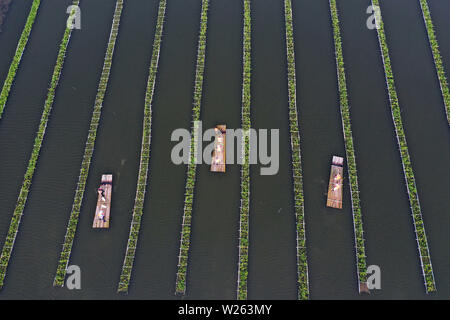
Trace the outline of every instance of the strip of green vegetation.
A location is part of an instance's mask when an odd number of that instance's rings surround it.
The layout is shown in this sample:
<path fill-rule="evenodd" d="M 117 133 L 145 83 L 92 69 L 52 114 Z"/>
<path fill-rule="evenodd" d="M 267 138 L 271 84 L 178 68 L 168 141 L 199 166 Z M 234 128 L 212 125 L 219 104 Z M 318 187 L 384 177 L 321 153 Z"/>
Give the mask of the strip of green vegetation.
<path fill-rule="evenodd" d="M 329 0 L 332 20 L 337 70 L 338 82 L 340 98 L 340 107 L 345 145 L 348 171 L 350 183 L 352 206 L 352 210 L 354 230 L 356 255 L 358 279 L 358 282 L 365 284 L 367 280 L 367 268 L 364 241 L 362 217 L 360 203 L 358 184 L 355 156 L 351 127 L 350 113 L 349 108 L 344 61 L 342 49 L 342 41 L 340 33 L 340 29 L 338 13 L 336 5 L 336 0 Z"/>
<path fill-rule="evenodd" d="M 250 134 L 245 134 L 243 143 L 244 147 L 244 157 L 241 172 L 241 193 L 240 216 L 239 243 L 238 281 L 237 296 L 237 300 L 247 300 L 248 262 L 249 229 L 250 175 L 250 166 L 249 162 L 250 152 Z M 250 113 L 251 93 L 251 0 L 243 0 L 244 8 L 243 48 L 243 78 L 242 99 L 241 120 L 242 130 L 246 133 L 250 131 L 251 125 Z"/>
<path fill-rule="evenodd" d="M 118 288 L 118 292 L 127 293 L 131 276 L 141 222 L 147 184 L 149 162 L 151 142 L 151 131 L 152 103 L 159 59 L 166 6 L 166 0 L 160 0 L 157 20 L 153 45 L 153 50 L 151 59 L 145 99 L 142 142 L 141 149 L 140 165 L 139 169 L 136 194 L 130 231 L 124 260 Z"/>
<path fill-rule="evenodd" d="M 6 78 L 0 94 L 0 120 L 9 96 L 10 91 L 14 81 L 21 59 L 30 35 L 40 4 L 41 0 L 34 0 L 31 7 L 25 26 L 23 30 L 17 46 L 16 51 L 11 64 Z"/>
<path fill-rule="evenodd" d="M 410 203 L 418 248 L 424 280 L 426 291 L 427 293 L 436 291 L 436 288 L 429 250 L 418 194 L 411 162 L 401 116 L 401 111 L 398 100 L 395 84 L 384 27 L 384 23 L 380 12 L 377 31 L 384 67 L 387 87 L 391 106 L 391 111 L 399 147 L 406 184 Z M 372 0 L 372 4 L 379 7 L 380 5 L 378 0 Z"/>
<path fill-rule="evenodd" d="M 176 294 L 180 294 L 184 295 L 186 290 L 186 278 L 188 258 L 190 242 L 192 211 L 193 206 L 196 175 L 196 169 L 195 140 L 191 138 L 190 155 L 190 162 L 188 166 L 185 190 L 184 210 L 180 243 L 179 257 L 176 282 Z M 194 95 L 194 101 L 192 111 L 192 122 L 199 121 L 200 117 L 203 82 L 203 77 L 205 65 L 207 26 L 209 0 L 202 0 L 202 5 L 200 23 L 200 30 L 199 34 L 197 58 Z M 194 126 L 191 130 L 191 137 L 194 137 L 195 129 Z"/>
<path fill-rule="evenodd" d="M 36 137 L 35 138 L 31 155 L 18 198 L 4 245 L 2 251 L 0 259 L 0 288 L 3 287 L 7 269 L 18 231 L 20 223 L 25 207 L 28 195 L 44 138 L 49 117 L 54 101 L 56 89 L 59 82 L 70 37 L 72 30 L 66 27 L 60 46 L 56 62 L 45 102 L 44 107 Z M 73 0 L 74 5 L 78 5 L 79 1 L 77 0 Z"/>
<path fill-rule="evenodd" d="M 296 221 L 297 263 L 298 299 L 305 300 L 309 298 L 309 289 L 308 268 L 306 246 L 304 211 L 304 205 L 303 184 L 301 158 L 300 137 L 298 122 L 296 94 L 295 50 L 294 46 L 293 29 L 293 17 L 291 0 L 285 0 L 285 15 L 286 37 L 288 75 L 289 111 L 289 117 L 291 145 L 292 163 L 295 209 Z"/>
<path fill-rule="evenodd" d="M 420 0 L 420 3 L 425 24 L 428 36 L 429 41 L 433 56 L 436 69 L 440 84 L 441 92 L 444 102 L 448 122 L 450 125 L 450 93 L 447 79 L 443 65 L 442 58 L 439 49 L 439 47 L 435 33 L 430 11 L 426 0 Z"/>
<path fill-rule="evenodd" d="M 72 209 L 68 225 L 62 250 L 60 256 L 54 282 L 54 286 L 63 286 L 67 267 L 69 261 L 81 207 L 87 179 L 94 148 L 98 127 L 100 119 L 102 106 L 108 83 L 115 45 L 117 37 L 123 4 L 123 0 L 117 0 L 111 31 L 102 72 L 96 97 L 84 154 L 80 171 L 79 179 L 76 190 Z"/>

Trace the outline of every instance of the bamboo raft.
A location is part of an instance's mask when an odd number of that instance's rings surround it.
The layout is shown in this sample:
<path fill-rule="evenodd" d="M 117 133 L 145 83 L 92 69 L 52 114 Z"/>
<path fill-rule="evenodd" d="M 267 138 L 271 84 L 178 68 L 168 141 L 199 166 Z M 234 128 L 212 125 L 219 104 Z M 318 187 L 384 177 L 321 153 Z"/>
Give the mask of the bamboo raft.
<path fill-rule="evenodd" d="M 226 170 L 226 132 L 226 125 L 217 125 L 214 130 L 215 130 L 215 139 L 213 155 L 212 154 L 211 171 L 214 172 L 225 172 Z"/>
<path fill-rule="evenodd" d="M 342 198 L 343 164 L 343 157 L 333 156 L 332 161 L 330 176 L 329 182 L 327 202 L 327 207 L 342 209 Z"/>
<path fill-rule="evenodd" d="M 112 174 L 102 174 L 101 184 L 97 191 L 98 197 L 95 215 L 93 223 L 93 228 L 109 228 L 110 218 L 111 201 L 112 193 Z"/>

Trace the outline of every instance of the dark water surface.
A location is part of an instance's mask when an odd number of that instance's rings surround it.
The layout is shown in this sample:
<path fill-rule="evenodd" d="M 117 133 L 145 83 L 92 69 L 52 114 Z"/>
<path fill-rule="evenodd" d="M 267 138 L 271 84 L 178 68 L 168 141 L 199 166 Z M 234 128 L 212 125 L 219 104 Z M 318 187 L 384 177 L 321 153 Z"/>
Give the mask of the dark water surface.
<path fill-rule="evenodd" d="M 311 299 L 353 298 L 357 296 L 357 283 L 349 188 L 348 184 L 344 184 L 343 211 L 338 211 L 325 207 L 331 159 L 333 155 L 344 156 L 345 152 L 339 108 L 336 68 L 334 53 L 334 46 L 329 5 L 328 1 L 301 0 L 293 2 L 295 48 L 296 53 L 298 109 L 302 148 L 305 204 L 306 234 L 310 275 Z"/>
<path fill-rule="evenodd" d="M 383 67 L 376 30 L 369 30 L 366 26 L 366 8 L 370 5 L 370 1 L 349 0 L 338 2 L 343 41 L 343 51 L 345 63 L 355 149 L 361 198 L 362 211 L 366 242 L 367 263 L 380 266 L 382 276 L 382 291 L 375 290 L 370 297 L 393 299 L 421 298 L 423 294 L 423 286 L 413 227 L 400 158 L 391 115 Z"/>
<path fill-rule="evenodd" d="M 194 299 L 236 299 L 238 255 L 238 244 L 240 189 L 240 168 L 237 164 L 228 166 L 226 175 L 222 174 L 211 174 L 209 165 L 204 164 L 197 167 L 197 182 L 193 220 L 191 249 L 188 274 L 188 297 Z M 218 0 L 212 2 L 209 10 L 207 55 L 203 93 L 202 115 L 203 131 L 218 124 L 226 124 L 228 128 L 240 128 L 240 118 L 242 71 L 242 0 Z"/>
<path fill-rule="evenodd" d="M 103 103 L 103 112 L 96 142 L 96 147 L 85 194 L 85 204 L 80 215 L 77 240 L 73 248 L 71 263 L 79 265 L 83 272 L 83 276 L 90 289 L 82 292 L 83 298 L 107 297 L 114 299 L 124 255 L 135 194 L 141 144 L 143 108 L 157 9 L 158 1 L 148 1 L 141 3 L 134 1 L 127 1 L 122 14 L 121 25 L 117 40 L 107 94 Z M 95 210 L 97 196 L 96 191 L 102 173 L 111 172 L 114 176 L 113 198 L 111 210 L 115 213 L 111 218 L 111 226 L 107 233 L 102 230 L 92 230 L 92 214 Z"/>
<path fill-rule="evenodd" d="M 402 0 L 396 1 L 382 1 L 381 5 L 386 25 L 387 42 L 390 46 L 393 68 L 405 130 L 414 171 L 426 229 L 439 297 L 448 297 L 450 293 L 450 280 L 448 276 L 450 269 L 450 250 L 443 250 L 443 244 L 450 243 L 450 235 L 446 227 L 450 222 L 450 216 L 448 215 L 450 182 L 450 172 L 449 168 L 450 158 L 450 132 L 447 120 L 442 111 L 443 107 L 443 101 L 439 89 L 439 83 L 433 63 L 424 25 L 419 9 L 419 3 Z"/>
<path fill-rule="evenodd" d="M 7 232 L 30 155 L 47 93 L 48 86 L 54 66 L 61 38 L 64 32 L 66 22 L 65 11 L 70 1 L 50 1 L 42 4 L 32 35 L 29 41 L 7 103 L 0 125 L 0 148 L 1 152 L 0 163 L 0 205 L 1 210 L 0 221 L 0 232 L 3 244 Z M 56 254 L 47 248 L 40 250 Z M 33 232 L 36 239 L 42 235 Z M 19 236 L 16 243 L 21 242 L 21 236 Z M 51 161 L 59 161 L 54 157 Z M 11 258 L 15 258 L 15 252 Z M 5 285 L 8 286 L 8 278 Z"/>
<path fill-rule="evenodd" d="M 72 204 L 75 186 L 77 181 L 91 114 L 111 25 L 114 1 L 89 1 L 82 4 L 83 16 L 82 30 L 72 32 L 67 56 L 45 138 L 20 230 L 6 280 L 5 288 L 9 288 L 9 283 L 20 283 L 22 286 L 11 286 L 11 290 L 3 290 L 2 294 L 9 293 L 14 298 L 45 298 L 57 296 L 58 290 L 53 289 L 52 284 Z M 66 21 L 61 22 L 58 29 L 63 30 Z M 17 124 L 17 129 L 24 133 L 24 128 Z M 64 6 L 59 12 L 65 12 Z"/>
<path fill-rule="evenodd" d="M 184 165 L 176 166 L 171 161 L 171 150 L 175 143 L 170 142 L 171 132 L 177 128 L 190 128 L 190 124 L 193 95 L 195 68 L 201 4 L 200 1 L 171 0 L 167 2 L 166 20 L 163 36 L 152 119 L 152 144 L 149 181 L 149 189 L 146 195 L 144 212 L 129 296 L 139 298 L 166 299 L 174 299 L 176 274 L 177 270 L 179 244 L 183 211 L 186 170 Z"/>
<path fill-rule="evenodd" d="M 3 84 L 9 69 L 11 62 L 13 58 L 22 32 L 31 7 L 31 2 L 28 0 L 18 0 L 11 3 L 5 19 L 1 27 L 2 31 L 0 34 L 0 83 Z"/>
<path fill-rule="evenodd" d="M 82 29 L 73 32 L 50 120 L 24 215 L 0 298 L 81 299 L 176 299 L 174 294 L 187 167 L 171 163 L 171 132 L 178 128 L 190 129 L 201 0 L 168 0 L 152 114 L 152 145 L 148 188 L 135 262 L 128 296 L 116 294 L 129 231 L 139 163 L 144 98 L 159 0 L 125 1 L 111 73 L 71 261 L 82 269 L 82 291 L 51 287 L 71 208 L 114 10 L 115 0 L 81 1 Z M 412 222 L 390 111 L 376 32 L 366 28 L 368 0 L 338 0 L 364 223 L 368 264 L 380 265 L 383 288 L 364 298 L 404 299 L 425 297 Z M 293 0 L 298 106 L 304 177 L 305 212 L 311 299 L 358 299 L 352 218 L 348 183 L 344 188 L 344 209 L 340 211 L 324 207 L 332 155 L 345 155 L 340 114 L 332 29 L 328 0 Z M 280 167 L 277 176 L 261 176 L 259 164 L 251 167 L 250 236 L 248 295 L 250 299 L 296 299 L 295 223 L 291 176 L 283 1 L 253 0 L 252 5 L 252 128 L 280 129 Z M 421 201 L 438 290 L 436 298 L 450 298 L 450 258 L 448 229 L 450 138 L 432 58 L 417 0 L 384 1 L 381 5 L 407 137 Z M 67 17 L 66 10 L 71 0 L 45 0 L 42 4 L 0 126 L 0 245 L 4 241 L 29 157 Z M 226 174 L 211 174 L 207 164 L 198 165 L 188 270 L 186 299 L 235 299 L 237 279 L 240 167 L 229 164 Z M 242 72 L 242 0 L 211 0 L 208 16 L 208 40 L 201 116 L 204 130 L 223 123 L 229 128 L 240 128 Z M 29 10 L 28 1 L 15 0 L 0 38 L 0 82 L 4 79 Z M 92 230 L 97 188 L 101 173 L 114 173 L 111 226 L 109 230 Z M 448 19 L 450 7 L 446 1 L 429 0 L 445 66 L 450 66 L 450 49 Z"/>
<path fill-rule="evenodd" d="M 290 165 L 290 148 L 288 114 L 288 100 L 285 37 L 279 35 L 284 35 L 284 7 L 282 1 L 266 1 L 254 1 L 252 5 L 252 102 L 251 106 L 252 120 L 252 127 L 256 129 L 280 129 L 279 153 L 280 157 L 279 170 L 276 175 L 260 175 L 260 165 L 251 167 L 250 237 L 249 256 L 249 299 L 296 299 L 296 256 L 295 215 L 293 205 L 292 180 L 292 173 Z"/>

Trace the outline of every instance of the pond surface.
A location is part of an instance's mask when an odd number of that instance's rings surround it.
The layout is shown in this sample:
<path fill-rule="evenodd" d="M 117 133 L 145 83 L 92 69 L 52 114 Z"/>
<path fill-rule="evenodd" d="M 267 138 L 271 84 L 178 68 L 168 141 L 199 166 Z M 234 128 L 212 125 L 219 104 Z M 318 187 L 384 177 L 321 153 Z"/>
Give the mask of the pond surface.
<path fill-rule="evenodd" d="M 152 113 L 152 145 L 147 194 L 135 262 L 128 295 L 116 294 L 128 236 L 138 174 L 144 100 L 159 0 L 134 0 L 125 2 L 97 140 L 70 263 L 80 266 L 82 274 L 82 290 L 55 289 L 52 284 L 72 204 L 115 6 L 115 0 L 81 0 L 82 28 L 73 32 L 34 179 L 0 299 L 177 299 L 174 293 L 183 207 L 186 166 L 171 163 L 171 132 L 177 128 L 190 128 L 201 0 L 168 0 Z M 297 82 L 297 95 L 304 179 L 305 217 L 311 299 L 450 299 L 449 207 L 450 173 L 450 133 L 419 4 L 411 0 L 380 1 L 403 119 L 423 212 L 438 292 L 430 297 L 425 296 L 409 204 L 393 126 L 376 32 L 366 27 L 368 0 L 338 0 L 361 200 L 368 264 L 380 265 L 382 289 L 367 296 L 358 296 L 349 185 L 344 186 L 344 209 L 339 211 L 325 207 L 331 157 L 345 154 L 340 113 L 331 19 L 328 0 L 293 0 Z M 271 176 L 260 176 L 260 165 L 251 166 L 250 234 L 248 299 L 296 299 L 296 247 L 288 115 L 287 71 L 285 52 L 284 6 L 282 1 L 254 0 L 252 4 L 252 57 L 251 122 L 254 129 L 280 129 L 280 162 L 278 174 Z M 71 0 L 44 0 L 41 6 L 0 125 L 0 245 L 4 241 L 30 154 L 67 17 L 66 10 Z M 226 174 L 212 174 L 206 164 L 198 165 L 185 299 L 235 299 L 237 282 L 240 166 L 228 165 Z M 204 130 L 221 123 L 237 130 L 241 125 L 243 4 L 241 0 L 211 0 L 208 16 L 208 37 L 201 117 Z M 30 7 L 27 0 L 14 0 L 0 36 L 0 82 L 5 78 Z M 102 173 L 114 173 L 111 228 L 107 230 L 92 230 L 97 188 Z M 429 0 L 445 68 L 450 71 L 449 2 Z"/>

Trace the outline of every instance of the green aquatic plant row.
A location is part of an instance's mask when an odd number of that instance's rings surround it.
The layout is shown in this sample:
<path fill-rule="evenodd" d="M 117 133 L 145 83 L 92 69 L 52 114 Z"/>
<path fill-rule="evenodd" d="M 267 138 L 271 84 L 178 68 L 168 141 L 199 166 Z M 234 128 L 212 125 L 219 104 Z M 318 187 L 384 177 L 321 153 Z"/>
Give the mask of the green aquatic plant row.
<path fill-rule="evenodd" d="M 450 92 L 449 87 L 440 52 L 439 47 L 435 33 L 434 27 L 431 16 L 430 10 L 428 6 L 427 0 L 419 0 L 424 21 L 428 36 L 428 38 L 433 56 L 433 60 L 436 68 L 441 90 L 448 122 L 450 126 Z"/>
<path fill-rule="evenodd" d="M 184 295 L 186 290 L 186 280 L 188 257 L 190 245 L 191 225 L 196 175 L 196 170 L 195 139 L 191 139 L 190 152 L 190 163 L 188 164 L 185 191 L 184 209 L 181 234 L 180 239 L 179 259 L 177 269 L 176 286 L 175 293 Z M 192 121 L 195 125 L 191 129 L 191 135 L 193 138 L 196 130 L 195 123 L 200 120 L 201 105 L 206 52 L 207 30 L 209 0 L 202 0 L 201 14 L 196 67 L 194 95 L 192 113 Z"/>
<path fill-rule="evenodd" d="M 398 100 L 389 52 L 384 29 L 384 23 L 380 13 L 379 18 L 377 31 L 384 68 L 387 88 L 389 96 L 392 116 L 393 120 L 403 168 L 409 200 L 410 204 L 417 243 L 426 292 L 427 293 L 436 291 L 436 287 L 427 238 L 424 224 L 415 180 L 402 121 L 401 112 Z M 373 5 L 379 6 L 379 0 L 372 0 Z"/>
<path fill-rule="evenodd" d="M 250 135 L 245 134 L 243 144 L 244 148 L 243 157 L 244 155 L 241 171 L 241 189 L 240 212 L 239 244 L 237 298 L 239 300 L 247 300 L 248 262 L 249 232 L 250 189 Z M 243 0 L 244 9 L 243 46 L 243 72 L 241 122 L 242 130 L 246 133 L 248 133 L 251 127 L 251 120 L 250 116 L 251 106 L 251 0 Z"/>
<path fill-rule="evenodd" d="M 309 298 L 309 282 L 306 243 L 304 213 L 304 204 L 303 183 L 301 159 L 300 137 L 298 121 L 296 94 L 295 50 L 294 46 L 293 27 L 293 17 L 291 0 L 284 0 L 285 10 L 286 43 L 287 51 L 288 92 L 289 96 L 289 125 L 291 145 L 292 165 L 296 223 L 297 263 L 298 299 L 305 300 Z"/>
<path fill-rule="evenodd" d="M 153 48 L 145 97 L 144 111 L 143 130 L 141 149 L 140 162 L 135 200 L 129 236 L 124 260 L 118 288 L 118 292 L 127 293 L 134 261 L 136 249 L 143 211 L 148 175 L 151 141 L 151 131 L 152 103 L 157 73 L 165 14 L 167 0 L 160 0 L 156 26 L 153 44 Z"/>
<path fill-rule="evenodd" d="M 31 6 L 30 12 L 20 38 L 11 64 L 0 94 L 0 119 L 1 119 L 4 109 L 8 99 L 9 95 L 11 89 L 19 66 L 26 46 L 39 9 L 41 0 L 34 0 Z"/>
<path fill-rule="evenodd" d="M 342 122 L 345 145 L 348 172 L 349 176 L 350 184 L 354 232 L 357 267 L 358 284 L 358 289 L 361 293 L 361 284 L 365 285 L 367 281 L 367 267 L 365 251 L 363 226 L 362 217 L 359 194 L 358 182 L 354 146 L 351 127 L 351 120 L 348 99 L 344 61 L 342 49 L 342 41 L 340 31 L 339 18 L 336 4 L 336 0 L 329 0 L 333 29 L 338 83 L 340 99 L 340 110 Z"/>
<path fill-rule="evenodd" d="M 63 37 L 60 44 L 56 62 L 41 117 L 38 130 L 35 138 L 33 147 L 23 182 L 11 220 L 10 225 L 1 254 L 0 261 L 0 288 L 3 287 L 5 276 L 16 238 L 21 220 L 23 215 L 35 170 L 45 135 L 45 133 L 56 93 L 56 89 L 58 85 L 62 71 L 67 50 L 72 30 L 66 27 Z M 79 5 L 79 0 L 74 0 L 73 5 Z M 70 13 L 75 15 L 75 12 Z"/>
<path fill-rule="evenodd" d="M 115 45 L 118 33 L 120 21 L 124 0 L 117 0 L 110 35 L 103 66 L 93 110 L 91 121 L 83 158 L 73 204 L 59 261 L 53 285 L 56 286 L 63 286 L 67 268 L 69 261 L 78 221 L 87 179 L 94 148 L 98 127 L 100 119 L 102 106 L 106 91 L 112 62 Z"/>

